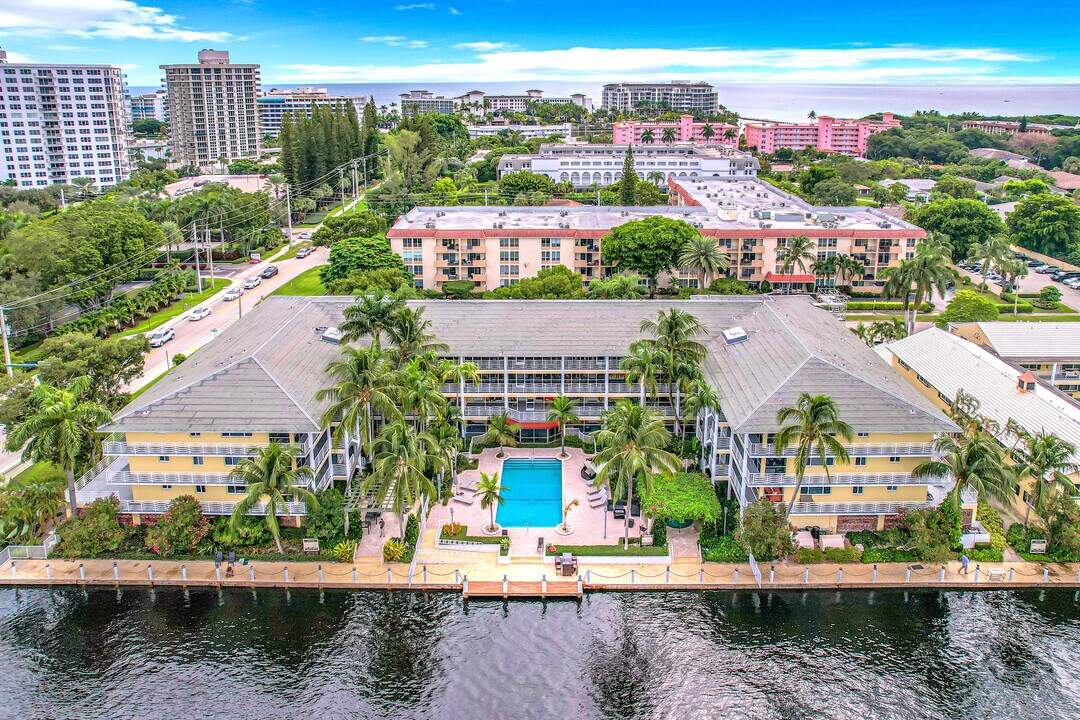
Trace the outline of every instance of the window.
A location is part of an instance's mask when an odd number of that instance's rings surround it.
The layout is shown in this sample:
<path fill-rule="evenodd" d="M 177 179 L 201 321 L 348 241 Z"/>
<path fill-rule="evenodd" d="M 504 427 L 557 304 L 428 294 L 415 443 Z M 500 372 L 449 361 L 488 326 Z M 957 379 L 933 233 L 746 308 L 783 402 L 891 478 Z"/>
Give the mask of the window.
<path fill-rule="evenodd" d="M 228 485 L 227 488 L 227 494 L 246 494 L 246 487 L 242 485 Z"/>
<path fill-rule="evenodd" d="M 820 467 L 822 464 L 820 457 L 815 456 L 808 458 L 807 466 L 813 466 Z M 830 467 L 834 465 L 835 458 L 831 457 L 826 457 L 826 465 Z"/>
<path fill-rule="evenodd" d="M 248 432 L 223 432 L 220 437 L 227 438 L 248 438 L 252 437 L 252 433 Z"/>
<path fill-rule="evenodd" d="M 886 490 L 890 492 L 894 492 L 898 490 L 898 486 L 896 485 L 888 485 L 887 487 L 886 485 Z"/>
<path fill-rule="evenodd" d="M 422 238 L 403 238 L 403 248 L 422 248 Z"/>
<path fill-rule="evenodd" d="M 892 456 L 889 458 L 889 462 L 895 464 L 900 462 L 901 458 L 898 456 Z"/>
<path fill-rule="evenodd" d="M 165 490 L 169 490 L 173 488 L 171 484 L 163 484 L 162 486 L 161 484 L 161 489 Z"/>
<path fill-rule="evenodd" d="M 801 494 L 810 495 L 831 495 L 831 487 L 827 486 L 804 486 L 800 489 Z"/>
<path fill-rule="evenodd" d="M 197 438 L 201 437 L 201 432 L 189 432 L 189 438 Z"/>
<path fill-rule="evenodd" d="M 224 459 L 225 466 L 230 467 L 234 467 L 240 464 L 243 459 L 244 458 L 231 456 L 226 456 Z"/>
<path fill-rule="evenodd" d="M 852 486 L 852 490 L 851 491 L 853 495 L 862 495 L 863 493 L 863 487 L 861 486 Z"/>
<path fill-rule="evenodd" d="M 205 493 L 206 491 L 206 486 L 202 485 L 196 485 L 195 488 L 195 492 L 198 494 Z"/>
<path fill-rule="evenodd" d="M 204 458 L 201 456 L 193 456 L 192 461 L 193 465 L 198 466 L 204 466 Z"/>
<path fill-rule="evenodd" d="M 163 463 L 167 463 L 170 462 L 170 456 L 166 456 L 164 455 L 158 457 L 159 462 Z"/>
<path fill-rule="evenodd" d="M 855 466 L 865 466 L 866 464 L 867 459 L 864 457 L 856 457 L 855 460 Z"/>
<path fill-rule="evenodd" d="M 866 432 L 857 432 L 857 437 L 861 438 L 865 438 L 869 437 L 870 433 Z"/>

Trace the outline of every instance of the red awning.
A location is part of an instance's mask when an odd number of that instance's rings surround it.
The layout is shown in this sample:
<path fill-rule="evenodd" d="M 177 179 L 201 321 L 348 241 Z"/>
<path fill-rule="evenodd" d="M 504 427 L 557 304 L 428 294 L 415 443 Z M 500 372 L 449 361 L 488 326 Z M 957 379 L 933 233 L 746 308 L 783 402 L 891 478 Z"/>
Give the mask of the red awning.
<path fill-rule="evenodd" d="M 772 283 L 780 282 L 785 283 L 815 283 L 815 277 L 810 274 L 796 274 L 784 275 L 771 272 L 767 272 L 764 279 Z"/>
<path fill-rule="evenodd" d="M 552 429 L 558 427 L 558 422 L 523 422 L 510 419 L 510 423 L 521 428 L 530 429 Z"/>

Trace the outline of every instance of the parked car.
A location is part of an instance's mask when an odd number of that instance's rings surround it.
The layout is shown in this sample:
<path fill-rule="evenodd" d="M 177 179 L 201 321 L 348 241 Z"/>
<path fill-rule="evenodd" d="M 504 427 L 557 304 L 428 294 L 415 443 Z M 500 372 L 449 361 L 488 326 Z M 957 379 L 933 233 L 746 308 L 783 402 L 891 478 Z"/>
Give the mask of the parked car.
<path fill-rule="evenodd" d="M 211 314 L 211 310 L 207 307 L 196 307 L 191 313 L 188 319 L 191 321 L 198 321 L 207 317 Z"/>
<path fill-rule="evenodd" d="M 305 247 L 298 250 L 295 257 L 299 259 L 305 258 L 314 252 L 313 248 Z"/>
<path fill-rule="evenodd" d="M 1053 265 L 1045 265 L 1045 264 L 1035 268 L 1035 272 L 1039 274 L 1051 274 L 1060 271 L 1060 267 Z"/>
<path fill-rule="evenodd" d="M 201 187 L 210 183 L 211 181 L 208 179 L 201 179 L 203 180 L 198 180 L 193 183 L 193 187 Z"/>
<path fill-rule="evenodd" d="M 306 240 L 311 238 L 311 233 L 309 232 L 302 232 L 298 235 L 299 239 Z"/>
<path fill-rule="evenodd" d="M 223 297 L 223 301 L 231 301 L 236 300 L 241 297 L 244 292 L 244 287 L 232 287 L 228 289 Z"/>
<path fill-rule="evenodd" d="M 1031 259 L 1027 261 L 1028 267 L 1033 268 L 1039 267 L 1044 264 L 1042 261 L 1035 259 Z"/>
<path fill-rule="evenodd" d="M 271 265 L 264 269 L 260 274 L 260 278 L 267 279 L 271 278 L 278 274 L 279 270 L 276 266 Z M 256 281 L 256 285 L 260 282 L 259 278 L 254 278 Z"/>
<path fill-rule="evenodd" d="M 1064 281 L 1065 285 L 1073 289 L 1080 289 L 1080 277 L 1074 277 Z"/>
<path fill-rule="evenodd" d="M 1080 272 L 1070 271 L 1060 271 L 1051 275 L 1051 280 L 1060 282 L 1067 279 L 1074 277 L 1080 276 Z"/>
<path fill-rule="evenodd" d="M 153 332 L 149 339 L 149 343 L 152 348 L 157 348 L 174 339 L 175 334 L 172 328 L 168 328 Z"/>

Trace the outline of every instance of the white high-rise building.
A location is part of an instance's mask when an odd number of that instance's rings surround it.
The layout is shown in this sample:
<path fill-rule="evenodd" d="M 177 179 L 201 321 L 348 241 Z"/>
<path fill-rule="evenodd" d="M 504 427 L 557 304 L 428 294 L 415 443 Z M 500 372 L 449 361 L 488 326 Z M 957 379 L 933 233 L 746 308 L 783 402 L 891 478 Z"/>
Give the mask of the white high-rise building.
<path fill-rule="evenodd" d="M 117 66 L 93 64 L 49 64 L 8 62 L 6 52 L 0 49 L 0 182 L 11 180 L 21 189 L 68 183 L 79 177 L 92 178 L 98 188 L 109 187 L 126 179 L 131 171 L 129 148 L 129 120 L 125 98 L 123 71 Z"/>
<path fill-rule="evenodd" d="M 172 159 L 182 165 L 208 166 L 217 162 L 221 156 L 229 160 L 258 157 L 262 150 L 257 103 L 261 90 L 259 64 L 231 64 L 228 51 L 200 50 L 197 64 L 160 65 L 165 72 L 165 87 L 168 96 L 166 105 L 169 121 L 168 131 Z"/>
<path fill-rule="evenodd" d="M 673 112 L 688 113 L 699 111 L 709 114 L 717 114 L 719 107 L 718 94 L 713 86 L 705 82 L 672 81 L 665 83 L 623 82 L 603 85 L 602 108 L 623 111 L 630 111 L 642 106 L 656 109 L 664 108 Z"/>
<path fill-rule="evenodd" d="M 132 120 L 157 120 L 163 122 L 167 120 L 167 111 L 166 106 L 167 94 L 165 90 L 159 90 L 154 93 L 130 96 Z"/>
<path fill-rule="evenodd" d="M 280 132 L 282 119 L 285 114 L 312 116 L 312 105 L 339 105 L 344 107 L 347 103 L 355 104 L 358 115 L 362 114 L 364 105 L 368 102 L 369 96 L 330 96 L 326 88 L 308 87 L 298 87 L 294 90 L 280 90 L 274 87 L 258 99 L 257 103 L 261 133 L 276 137 Z"/>

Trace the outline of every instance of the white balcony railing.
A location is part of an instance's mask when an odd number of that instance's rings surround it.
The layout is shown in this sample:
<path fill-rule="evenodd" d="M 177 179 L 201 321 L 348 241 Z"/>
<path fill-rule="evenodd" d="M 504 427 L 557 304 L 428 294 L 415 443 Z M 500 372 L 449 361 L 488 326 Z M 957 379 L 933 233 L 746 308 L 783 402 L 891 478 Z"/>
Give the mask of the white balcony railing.
<path fill-rule="evenodd" d="M 824 474 L 804 475 L 802 486 L 882 486 L 943 485 L 947 482 L 946 478 L 915 478 L 909 473 L 833 473 L 827 478 Z M 753 473 L 748 476 L 747 485 L 751 487 L 792 487 L 797 483 L 796 475 L 788 473 Z"/>
<path fill-rule="evenodd" d="M 170 503 L 166 501 L 145 501 L 121 500 L 121 510 L 126 513 L 162 514 L 166 511 Z M 200 502 L 202 513 L 210 515 L 231 515 L 237 503 L 211 501 L 213 502 Z M 306 505 L 302 502 L 290 502 L 278 506 L 278 515 L 306 515 Z M 255 505 L 249 510 L 248 515 L 265 515 L 267 506 L 264 502 Z"/>
<path fill-rule="evenodd" d="M 796 502 L 791 511 L 792 515 L 861 515 L 900 514 L 908 511 L 934 506 L 929 502 L 872 502 L 862 503 L 858 502 L 848 503 L 810 503 Z"/>
<path fill-rule="evenodd" d="M 106 455 L 186 456 L 219 456 L 254 457 L 261 445 L 219 444 L 161 443 L 132 443 L 121 441 L 105 441 L 102 446 Z M 302 446 L 292 445 L 297 451 L 304 451 Z"/>
<path fill-rule="evenodd" d="M 934 444 L 929 442 L 921 443 L 858 443 L 845 446 L 850 457 L 930 456 L 934 454 Z M 782 452 L 778 451 L 774 444 L 758 443 L 750 443 L 750 455 L 757 457 L 794 457 L 799 450 L 796 445 L 789 446 Z"/>

